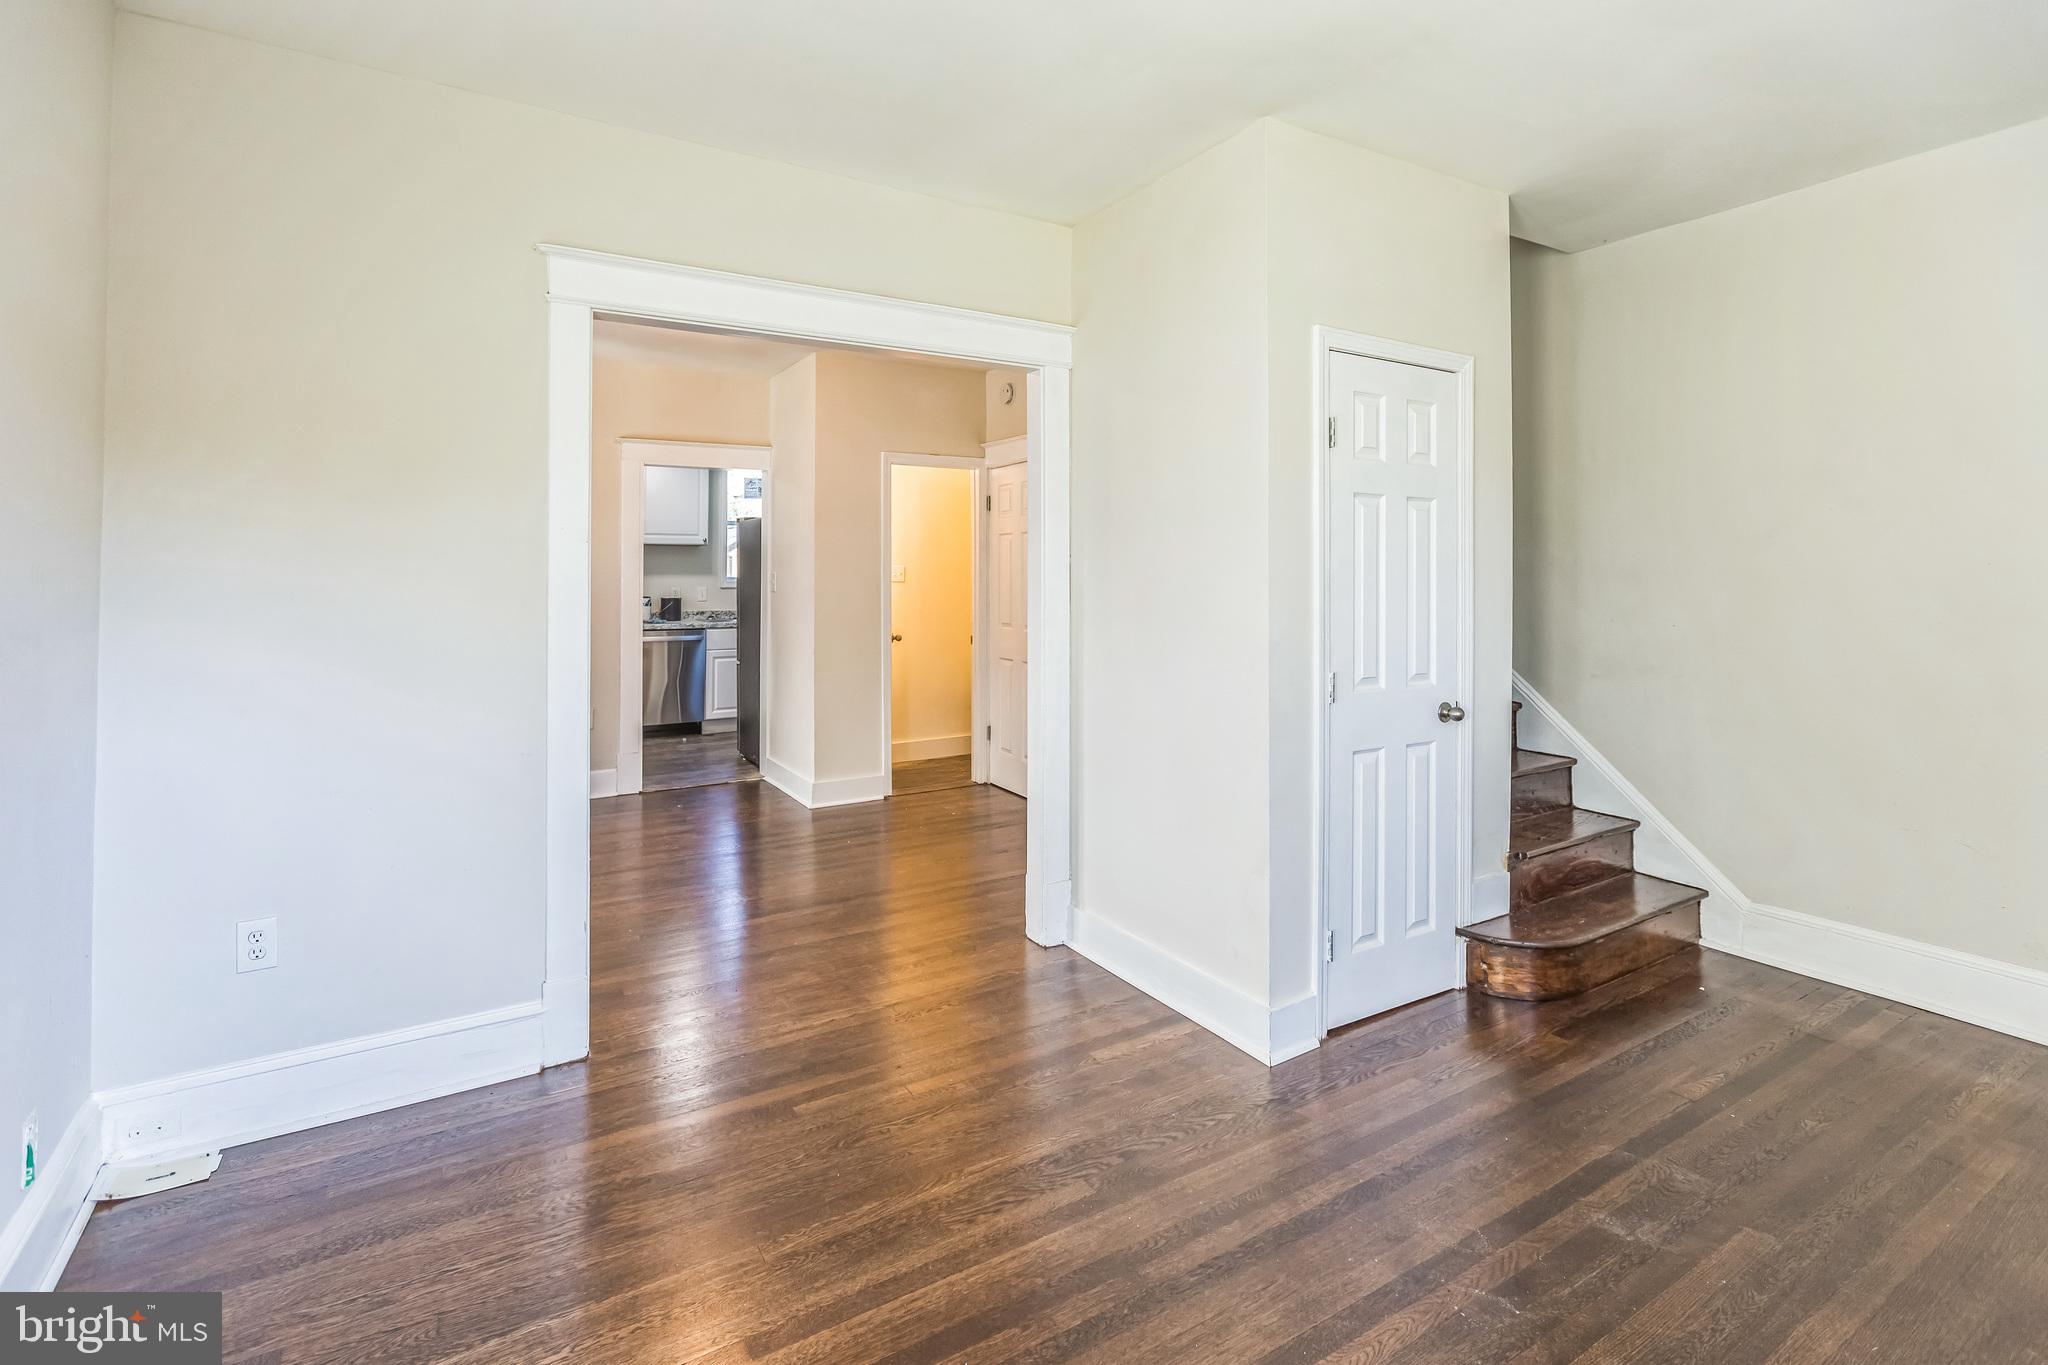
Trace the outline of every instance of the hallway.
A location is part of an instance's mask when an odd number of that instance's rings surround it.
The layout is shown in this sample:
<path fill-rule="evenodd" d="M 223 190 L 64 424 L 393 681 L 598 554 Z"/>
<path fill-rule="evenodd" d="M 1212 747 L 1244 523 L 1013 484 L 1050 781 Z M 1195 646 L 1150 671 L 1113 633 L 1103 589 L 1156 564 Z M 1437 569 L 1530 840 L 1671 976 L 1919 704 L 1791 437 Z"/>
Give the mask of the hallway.
<path fill-rule="evenodd" d="M 224 1289 L 230 1361 L 506 1361 L 1305 1360 L 1377 1346 L 1386 1360 L 1427 1360 L 2020 1361 L 2048 1334 L 2048 1157 L 2032 1139 L 2048 1121 L 2047 1053 L 2026 1043 L 1737 959 L 1689 952 L 1574 1000 L 1538 1007 L 1454 993 L 1360 1026 L 1271 1071 L 1069 951 L 1033 948 L 1021 935 L 1022 801 L 979 786 L 813 812 L 754 782 L 598 802 L 594 807 L 594 1048 L 587 1064 L 229 1151 L 211 1182 L 103 1210 L 92 1219 L 64 1285 Z"/>

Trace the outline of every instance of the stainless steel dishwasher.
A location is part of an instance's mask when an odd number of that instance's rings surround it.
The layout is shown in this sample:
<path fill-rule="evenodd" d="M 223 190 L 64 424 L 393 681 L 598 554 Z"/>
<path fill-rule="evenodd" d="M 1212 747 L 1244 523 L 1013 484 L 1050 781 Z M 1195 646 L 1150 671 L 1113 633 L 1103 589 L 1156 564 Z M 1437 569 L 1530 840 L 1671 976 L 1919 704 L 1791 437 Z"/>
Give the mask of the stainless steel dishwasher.
<path fill-rule="evenodd" d="M 706 636 L 701 628 L 646 633 L 643 637 L 643 727 L 702 722 L 705 710 Z"/>

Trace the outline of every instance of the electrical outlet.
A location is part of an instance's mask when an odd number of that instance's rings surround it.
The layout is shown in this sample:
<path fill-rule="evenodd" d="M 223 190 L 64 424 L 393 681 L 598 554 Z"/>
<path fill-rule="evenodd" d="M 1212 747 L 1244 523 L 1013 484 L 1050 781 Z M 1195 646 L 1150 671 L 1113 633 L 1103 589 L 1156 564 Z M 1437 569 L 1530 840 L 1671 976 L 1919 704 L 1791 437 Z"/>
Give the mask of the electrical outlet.
<path fill-rule="evenodd" d="M 40 1154 L 39 1131 L 39 1117 L 37 1112 L 32 1111 L 22 1125 L 22 1147 L 20 1177 L 20 1189 L 26 1190 L 32 1187 L 37 1177 Z"/>
<path fill-rule="evenodd" d="M 708 589 L 703 586 L 696 587 L 696 601 L 703 603 L 708 601 Z"/>
<path fill-rule="evenodd" d="M 279 952 L 276 917 L 239 921 L 236 927 L 236 972 L 241 973 L 268 969 L 277 966 Z"/>

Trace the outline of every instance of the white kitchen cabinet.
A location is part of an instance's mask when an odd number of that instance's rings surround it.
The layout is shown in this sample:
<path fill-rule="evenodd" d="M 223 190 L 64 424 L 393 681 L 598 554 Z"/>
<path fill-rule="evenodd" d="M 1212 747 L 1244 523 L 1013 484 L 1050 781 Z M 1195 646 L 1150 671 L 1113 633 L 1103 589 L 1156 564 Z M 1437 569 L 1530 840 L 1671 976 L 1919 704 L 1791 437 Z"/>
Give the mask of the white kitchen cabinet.
<path fill-rule="evenodd" d="M 739 700 L 739 656 L 736 648 L 714 648 L 707 649 L 707 681 L 705 718 L 710 721 L 737 717 Z"/>
<path fill-rule="evenodd" d="M 710 470 L 648 464 L 645 468 L 644 542 L 654 544 L 701 545 L 708 543 L 711 529 L 710 500 Z"/>

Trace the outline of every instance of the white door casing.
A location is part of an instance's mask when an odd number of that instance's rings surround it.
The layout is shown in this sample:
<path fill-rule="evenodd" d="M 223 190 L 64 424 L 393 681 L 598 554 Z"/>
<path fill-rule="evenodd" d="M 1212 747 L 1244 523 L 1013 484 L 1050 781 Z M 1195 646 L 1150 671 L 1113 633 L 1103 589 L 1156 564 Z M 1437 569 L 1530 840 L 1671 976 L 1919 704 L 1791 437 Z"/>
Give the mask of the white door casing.
<path fill-rule="evenodd" d="M 985 633 L 983 595 L 987 574 L 980 510 L 985 492 L 986 465 L 980 458 L 924 453 L 883 451 L 881 455 L 881 510 L 880 604 L 883 641 L 881 647 L 882 661 L 879 762 L 886 793 L 893 794 L 894 734 L 894 703 L 896 690 L 894 581 L 895 549 L 894 469 L 900 465 L 959 469 L 971 475 L 971 505 L 975 512 L 970 538 L 970 681 L 972 724 L 978 728 L 983 705 L 985 661 L 979 645 Z M 986 780 L 977 771 L 972 777 L 976 783 Z"/>
<path fill-rule="evenodd" d="M 1467 726 L 1440 718 L 1440 706 L 1462 707 L 1466 685 L 1464 554 L 1466 481 L 1460 375 L 1448 371 L 1331 350 L 1325 377 L 1325 673 L 1327 719 L 1323 760 L 1323 900 L 1328 934 L 1325 1027 L 1335 1027 L 1459 985 L 1456 928 L 1463 899 Z"/>
<path fill-rule="evenodd" d="M 585 1057 L 589 1049 L 591 499 L 593 324 L 598 314 L 657 319 L 698 327 L 953 357 L 1025 369 L 1032 495 L 1038 502 L 1029 605 L 1039 627 L 1032 787 L 1037 794 L 1026 828 L 1024 927 L 1029 940 L 1047 946 L 1067 942 L 1072 924 L 1070 541 L 1072 329 L 1060 325 L 542 243 L 547 290 L 547 668 L 543 1064 L 552 1065 Z M 763 741 L 768 743 L 772 677 L 763 677 Z M 773 486 L 764 513 L 764 542 L 773 537 Z M 764 603 L 764 626 L 772 611 L 772 592 Z"/>
<path fill-rule="evenodd" d="M 988 471 L 990 682 L 989 781 L 1019 795 L 1027 795 L 1029 710 L 1028 703 L 1028 464 L 1011 464 Z"/>

